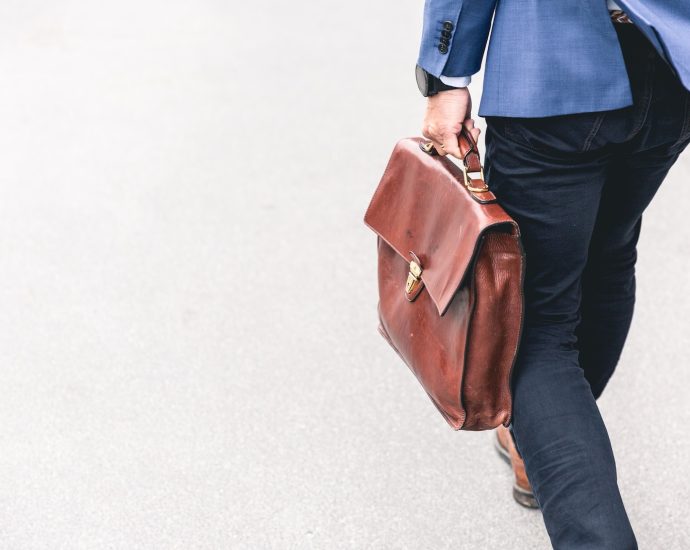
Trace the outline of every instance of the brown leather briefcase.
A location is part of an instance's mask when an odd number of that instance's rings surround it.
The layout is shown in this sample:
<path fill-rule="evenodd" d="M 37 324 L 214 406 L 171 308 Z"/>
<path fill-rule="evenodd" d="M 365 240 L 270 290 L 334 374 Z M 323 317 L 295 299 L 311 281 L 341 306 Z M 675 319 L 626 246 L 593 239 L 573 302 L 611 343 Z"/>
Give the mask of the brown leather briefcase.
<path fill-rule="evenodd" d="M 435 405 L 453 429 L 479 431 L 510 424 L 512 409 L 511 376 L 522 330 L 524 254 L 518 225 L 497 202 L 485 182 L 478 149 L 470 133 L 464 129 L 458 136 L 463 159 L 462 169 L 448 158 L 438 155 L 432 144 L 420 138 L 404 138 L 397 143 L 363 220 L 377 235 L 379 300 L 378 304 L 379 330 L 415 375 Z"/>

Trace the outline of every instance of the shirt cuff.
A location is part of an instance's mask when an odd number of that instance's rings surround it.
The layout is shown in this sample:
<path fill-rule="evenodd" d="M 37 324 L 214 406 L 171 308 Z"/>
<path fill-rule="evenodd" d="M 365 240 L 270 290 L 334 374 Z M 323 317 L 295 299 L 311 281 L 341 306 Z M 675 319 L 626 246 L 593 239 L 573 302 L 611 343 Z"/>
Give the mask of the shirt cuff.
<path fill-rule="evenodd" d="M 470 84 L 471 80 L 471 76 L 447 77 L 449 76 L 440 75 L 440 80 L 445 84 L 455 87 L 459 88 L 466 87 Z"/>

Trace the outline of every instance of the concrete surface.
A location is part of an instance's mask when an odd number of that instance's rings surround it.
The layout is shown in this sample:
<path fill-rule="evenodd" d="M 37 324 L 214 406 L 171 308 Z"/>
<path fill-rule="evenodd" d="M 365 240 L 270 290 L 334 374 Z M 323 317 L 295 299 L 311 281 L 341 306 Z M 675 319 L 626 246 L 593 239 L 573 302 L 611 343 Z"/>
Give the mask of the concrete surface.
<path fill-rule="evenodd" d="M 111 2 L 6 0 L 0 4 L 0 359 L 0 548 L 237 549 L 529 549 L 550 547 L 539 512 L 523 510 L 511 500 L 511 473 L 491 448 L 492 433 L 453 433 L 376 330 L 375 236 L 360 221 L 396 139 L 419 132 L 423 107 L 412 76 L 423 10 L 420 2 L 244 2 L 157 0 Z M 640 253 L 636 320 L 621 365 L 600 404 L 615 448 L 622 492 L 642 548 L 688 549 L 690 487 L 688 320 L 690 313 L 690 248 L 686 217 L 690 194 L 690 158 L 686 152 L 646 215 Z"/>

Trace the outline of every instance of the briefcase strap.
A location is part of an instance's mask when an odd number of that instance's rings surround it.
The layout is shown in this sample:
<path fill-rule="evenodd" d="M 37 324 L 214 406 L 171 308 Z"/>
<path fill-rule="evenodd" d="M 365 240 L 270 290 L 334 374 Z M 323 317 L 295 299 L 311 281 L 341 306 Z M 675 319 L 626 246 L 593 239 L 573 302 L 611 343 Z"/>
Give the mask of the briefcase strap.
<path fill-rule="evenodd" d="M 476 200 L 483 203 L 495 201 L 495 196 L 490 192 L 486 183 L 478 147 L 476 142 L 468 129 L 463 125 L 460 132 L 457 135 L 462 161 L 461 167 L 465 186 Z M 432 141 L 420 142 L 419 146 L 424 151 L 432 156 L 438 156 L 438 152 L 435 148 Z M 473 177 L 469 174 L 477 174 L 479 177 Z"/>

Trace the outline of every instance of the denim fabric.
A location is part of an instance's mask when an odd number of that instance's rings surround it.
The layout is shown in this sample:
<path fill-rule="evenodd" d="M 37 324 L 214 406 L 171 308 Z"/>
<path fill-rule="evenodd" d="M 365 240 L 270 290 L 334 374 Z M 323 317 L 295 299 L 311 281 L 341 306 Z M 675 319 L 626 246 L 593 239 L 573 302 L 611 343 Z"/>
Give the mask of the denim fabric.
<path fill-rule="evenodd" d="M 619 492 L 615 461 L 610 440 L 596 402 L 615 370 L 632 320 L 635 300 L 635 267 L 642 215 L 674 162 L 690 140 L 690 94 L 640 31 L 632 25 L 617 25 L 633 97 L 633 105 L 622 109 L 539 118 L 487 117 L 486 148 L 486 179 L 501 204 L 520 226 L 526 255 L 524 329 L 512 378 L 513 414 L 510 429 L 524 464 L 553 546 L 559 550 L 632 550 L 638 546 Z"/>
<path fill-rule="evenodd" d="M 487 40 L 489 44 L 486 58 L 482 98 L 478 113 L 482 116 L 539 117 L 616 109 L 632 105 L 632 97 L 625 65 L 605 0 L 554 1 L 546 0 L 425 0 L 423 24 L 417 63 L 436 76 L 469 76 L 479 71 Z M 621 0 L 620 4 L 671 65 L 686 87 L 690 88 L 690 3 L 683 0 Z M 438 48 L 445 38 L 448 42 L 447 50 Z M 446 21 L 452 25 L 452 31 L 445 30 Z"/>

